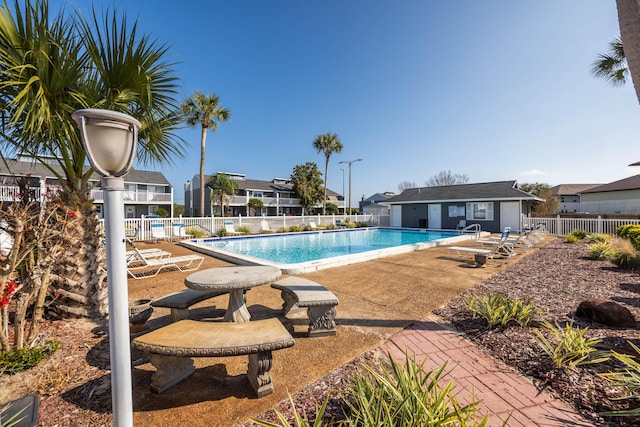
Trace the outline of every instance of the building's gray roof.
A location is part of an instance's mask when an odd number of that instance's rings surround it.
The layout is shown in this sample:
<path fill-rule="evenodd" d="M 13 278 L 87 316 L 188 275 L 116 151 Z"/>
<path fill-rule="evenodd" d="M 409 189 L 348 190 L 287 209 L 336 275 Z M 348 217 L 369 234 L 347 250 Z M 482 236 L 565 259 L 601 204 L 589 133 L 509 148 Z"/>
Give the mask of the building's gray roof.
<path fill-rule="evenodd" d="M 582 192 L 583 193 L 591 193 L 604 192 L 617 191 L 632 190 L 636 190 L 640 189 L 640 175 L 633 176 L 616 181 L 606 184 L 598 186 Z"/>
<path fill-rule="evenodd" d="M 239 190 L 261 191 L 268 192 L 293 192 L 293 185 L 289 183 L 285 183 L 278 179 L 275 179 L 271 181 L 252 179 L 243 179 L 241 180 L 234 180 L 238 186 Z M 327 196 L 338 196 L 339 194 L 327 188 Z M 204 178 L 205 184 L 214 175 L 205 175 Z"/>
<path fill-rule="evenodd" d="M 25 176 L 29 175 L 33 177 L 56 179 L 51 171 L 38 162 L 20 161 L 13 159 L 0 160 L 0 174 L 5 175 Z M 124 177 L 126 183 L 151 184 L 163 185 L 172 186 L 161 172 L 139 170 L 133 169 Z M 62 169 L 58 164 L 51 164 L 52 168 L 64 176 Z M 92 176 L 92 180 L 98 181 L 101 175 L 96 173 Z M 86 172 L 90 166 L 85 166 L 83 170 Z"/>
<path fill-rule="evenodd" d="M 542 200 L 535 196 L 520 190 L 516 188 L 516 180 L 511 181 L 503 181 L 483 183 L 451 185 L 445 186 L 426 187 L 406 189 L 400 194 L 386 200 L 387 203 L 394 204 L 429 202 L 475 201 L 502 200 Z"/>
<path fill-rule="evenodd" d="M 388 200 L 389 198 L 394 196 L 394 194 L 386 193 L 376 193 L 362 201 L 365 202 L 379 202 Z"/>
<path fill-rule="evenodd" d="M 560 184 L 550 188 L 550 194 L 556 196 L 575 195 L 579 194 L 596 187 L 603 185 L 604 184 Z"/>

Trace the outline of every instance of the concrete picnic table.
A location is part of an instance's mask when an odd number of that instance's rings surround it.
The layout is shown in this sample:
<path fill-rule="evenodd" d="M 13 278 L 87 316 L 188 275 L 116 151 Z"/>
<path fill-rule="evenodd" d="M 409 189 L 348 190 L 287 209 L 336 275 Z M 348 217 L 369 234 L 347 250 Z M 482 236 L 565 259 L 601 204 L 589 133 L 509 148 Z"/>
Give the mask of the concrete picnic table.
<path fill-rule="evenodd" d="M 270 283 L 278 279 L 282 273 L 279 268 L 271 266 L 231 266 L 229 267 L 221 267 L 203 270 L 189 275 L 185 279 L 185 284 L 188 288 L 203 291 L 229 291 L 229 305 L 224 317 L 224 321 L 231 322 L 249 322 L 251 317 L 245 303 L 244 292 L 254 287 Z"/>

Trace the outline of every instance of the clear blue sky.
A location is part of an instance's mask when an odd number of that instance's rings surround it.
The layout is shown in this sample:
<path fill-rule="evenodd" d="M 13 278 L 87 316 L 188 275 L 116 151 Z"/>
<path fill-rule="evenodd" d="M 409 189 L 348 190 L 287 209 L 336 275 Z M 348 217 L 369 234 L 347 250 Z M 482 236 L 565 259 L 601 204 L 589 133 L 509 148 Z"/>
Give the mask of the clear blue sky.
<path fill-rule="evenodd" d="M 544 0 L 526 1 L 496 0 L 435 1 L 423 0 L 270 0 L 238 1 L 94 0 L 98 8 L 115 5 L 132 18 L 137 17 L 142 30 L 170 44 L 185 99 L 196 90 L 219 95 L 221 104 L 232 111 L 232 119 L 207 136 L 206 174 L 223 171 L 247 174 L 248 178 L 269 180 L 290 175 L 294 166 L 313 160 L 324 173 L 324 157 L 313 149 L 312 142 L 319 133 L 335 132 L 343 142 L 344 150 L 332 156 L 327 179 L 331 190 L 348 193 L 348 168 L 337 162 L 363 158 L 352 166 L 353 206 L 362 197 L 385 191 L 397 192 L 400 181 L 412 181 L 421 187 L 428 178 L 443 170 L 467 174 L 472 182 L 507 180 L 550 183 L 605 183 L 640 173 L 640 169 L 626 166 L 640 159 L 640 108 L 631 84 L 618 89 L 590 75 L 591 64 L 619 33 L 615 0 Z M 183 184 L 199 172 L 199 128 L 186 128 L 179 133 L 191 146 L 184 159 L 177 159 L 173 165 L 149 167 L 162 172 L 174 186 L 176 202 L 183 202 Z M 52 11 L 60 4 L 89 10 L 83 0 L 50 0 Z"/>

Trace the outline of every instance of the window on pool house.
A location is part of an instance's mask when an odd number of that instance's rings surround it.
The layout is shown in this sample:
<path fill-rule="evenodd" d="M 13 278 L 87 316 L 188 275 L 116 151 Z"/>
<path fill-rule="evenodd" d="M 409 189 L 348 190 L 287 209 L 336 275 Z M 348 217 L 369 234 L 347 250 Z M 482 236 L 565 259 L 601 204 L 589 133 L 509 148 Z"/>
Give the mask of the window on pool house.
<path fill-rule="evenodd" d="M 493 206 L 493 202 L 481 202 L 479 203 L 467 203 L 466 208 L 467 215 L 466 218 L 468 220 L 479 220 L 492 221 L 494 218 Z"/>

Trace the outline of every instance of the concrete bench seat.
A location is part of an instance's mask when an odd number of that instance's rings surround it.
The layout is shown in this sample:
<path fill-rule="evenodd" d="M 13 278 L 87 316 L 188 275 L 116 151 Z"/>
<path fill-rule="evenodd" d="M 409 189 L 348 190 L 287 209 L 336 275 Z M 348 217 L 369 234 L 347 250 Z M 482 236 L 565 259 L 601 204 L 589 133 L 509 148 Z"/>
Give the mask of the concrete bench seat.
<path fill-rule="evenodd" d="M 171 308 L 171 321 L 175 322 L 189 318 L 189 308 L 193 305 L 205 300 L 228 293 L 225 291 L 212 291 L 208 292 L 190 289 L 186 289 L 164 296 L 151 302 L 152 307 L 156 307 Z"/>
<path fill-rule="evenodd" d="M 258 398 L 273 393 L 273 385 L 270 372 L 272 364 L 272 351 L 293 346 L 295 341 L 277 318 L 268 319 L 246 322 L 205 322 L 189 320 L 181 320 L 135 338 L 131 343 L 134 348 L 151 354 L 151 364 L 157 369 L 151 379 L 151 391 L 160 394 L 192 375 L 196 371 L 191 357 L 220 357 L 248 355 L 249 359 L 247 377 Z"/>
<path fill-rule="evenodd" d="M 339 302 L 337 297 L 328 289 L 317 283 L 307 279 L 299 277 L 287 277 L 271 284 L 272 288 L 280 290 L 283 302 L 282 312 L 285 316 L 297 308 L 307 308 L 307 314 L 309 322 L 309 335 L 314 337 L 332 335 L 336 334 L 335 324 L 336 308 Z"/>

